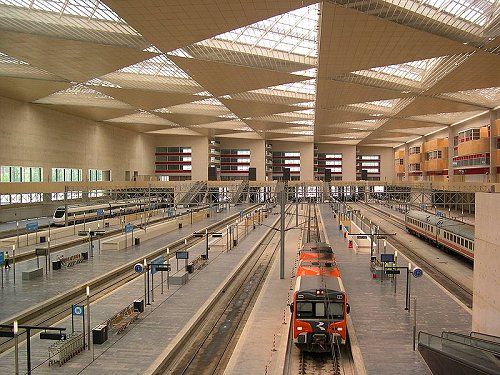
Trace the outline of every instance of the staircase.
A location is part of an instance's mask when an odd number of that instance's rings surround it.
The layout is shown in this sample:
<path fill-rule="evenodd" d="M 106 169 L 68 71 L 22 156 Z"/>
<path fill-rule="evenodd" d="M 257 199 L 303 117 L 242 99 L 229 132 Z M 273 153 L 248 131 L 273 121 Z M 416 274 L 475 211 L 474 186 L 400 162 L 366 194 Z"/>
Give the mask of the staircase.
<path fill-rule="evenodd" d="M 418 338 L 418 350 L 434 375 L 443 375 L 447 374 L 468 375 L 500 374 L 500 338 L 498 337 L 473 332 L 469 335 L 451 332 L 444 332 L 439 336 L 432 335 L 421 331 Z"/>

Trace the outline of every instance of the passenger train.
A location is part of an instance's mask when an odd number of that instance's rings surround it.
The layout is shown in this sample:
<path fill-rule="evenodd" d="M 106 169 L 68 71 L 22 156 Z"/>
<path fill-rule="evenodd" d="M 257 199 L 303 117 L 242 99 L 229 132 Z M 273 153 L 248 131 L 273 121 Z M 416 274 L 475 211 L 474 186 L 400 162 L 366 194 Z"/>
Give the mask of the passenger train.
<path fill-rule="evenodd" d="M 292 314 L 293 334 L 293 342 L 301 351 L 318 352 L 331 352 L 333 344 L 345 344 L 347 336 L 346 318 L 350 311 L 350 307 L 348 303 L 346 294 L 341 289 L 340 272 L 335 262 L 335 256 L 330 246 L 325 243 L 305 243 L 299 253 L 301 258 L 297 271 L 297 277 L 293 297 L 293 301 L 290 305 L 290 310 Z M 316 257 L 312 256 L 316 250 Z"/>
<path fill-rule="evenodd" d="M 302 247 L 299 252 L 299 260 L 308 259 L 315 259 L 330 260 L 335 261 L 335 256 L 332 249 L 330 245 L 324 242 L 306 242 Z"/>
<path fill-rule="evenodd" d="M 458 221 L 443 217 L 437 216 L 424 211 L 409 210 L 405 216 L 406 229 L 412 234 L 425 239 L 437 246 L 457 253 L 471 260 L 474 260 L 474 226 Z"/>
<path fill-rule="evenodd" d="M 112 202 L 92 205 L 67 205 L 68 220 L 67 221 L 72 224 L 76 222 L 90 221 L 106 217 L 111 217 L 119 215 L 128 214 L 158 208 L 163 205 L 156 201 L 156 199 L 132 199 L 132 200 L 110 201 Z M 66 211 L 64 205 L 56 209 L 53 216 L 53 223 L 57 226 L 64 226 L 66 222 Z"/>

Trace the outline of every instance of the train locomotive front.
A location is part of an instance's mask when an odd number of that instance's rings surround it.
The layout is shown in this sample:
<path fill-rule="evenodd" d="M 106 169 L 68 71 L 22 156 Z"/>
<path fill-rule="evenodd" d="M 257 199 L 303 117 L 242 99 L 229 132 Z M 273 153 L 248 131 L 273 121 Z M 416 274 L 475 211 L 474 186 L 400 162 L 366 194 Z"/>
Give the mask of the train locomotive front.
<path fill-rule="evenodd" d="M 316 352 L 327 352 L 331 351 L 332 344 L 337 343 L 344 344 L 347 336 L 346 327 L 346 317 L 350 310 L 345 293 L 341 291 L 340 286 L 339 278 L 330 276 L 319 275 L 321 276 L 299 276 L 297 279 L 295 292 L 293 298 L 293 302 L 290 307 L 292 313 L 293 327 L 293 342 L 301 351 Z"/>

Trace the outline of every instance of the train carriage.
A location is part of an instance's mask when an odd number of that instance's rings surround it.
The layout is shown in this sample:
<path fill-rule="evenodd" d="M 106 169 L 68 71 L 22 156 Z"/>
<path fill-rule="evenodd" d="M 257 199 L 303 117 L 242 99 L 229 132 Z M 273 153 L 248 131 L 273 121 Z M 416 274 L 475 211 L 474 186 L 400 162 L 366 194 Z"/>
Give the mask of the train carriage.
<path fill-rule="evenodd" d="M 320 275 L 336 277 L 340 277 L 340 271 L 337 264 L 334 260 L 308 259 L 304 259 L 299 262 L 297 269 L 296 276 L 311 276 Z"/>
<path fill-rule="evenodd" d="M 300 350 L 316 352 L 326 352 L 331 351 L 331 345 L 335 342 L 344 344 L 346 340 L 346 317 L 350 310 L 345 293 L 341 291 L 340 282 L 340 278 L 321 275 L 319 276 L 301 276 L 297 277 L 295 291 L 293 297 L 293 302 L 290 307 L 292 313 L 293 329 L 293 342 Z"/>
<path fill-rule="evenodd" d="M 437 246 L 457 253 L 471 260 L 474 260 L 474 227 L 468 224 L 422 211 L 410 210 L 405 216 L 405 222 L 407 230 L 411 233 L 427 240 Z"/>
<path fill-rule="evenodd" d="M 302 247 L 299 252 L 299 260 L 308 259 L 317 259 L 330 260 L 335 261 L 335 255 L 330 245 L 324 242 L 306 242 Z"/>

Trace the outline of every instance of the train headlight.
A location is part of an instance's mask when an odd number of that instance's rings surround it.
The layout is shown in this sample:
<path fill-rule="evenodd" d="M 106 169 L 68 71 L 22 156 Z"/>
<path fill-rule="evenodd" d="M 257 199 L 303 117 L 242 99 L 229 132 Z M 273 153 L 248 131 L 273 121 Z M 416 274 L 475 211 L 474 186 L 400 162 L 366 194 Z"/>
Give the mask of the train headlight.
<path fill-rule="evenodd" d="M 302 331 L 303 329 L 303 327 L 299 326 L 297 328 L 298 331 Z"/>

